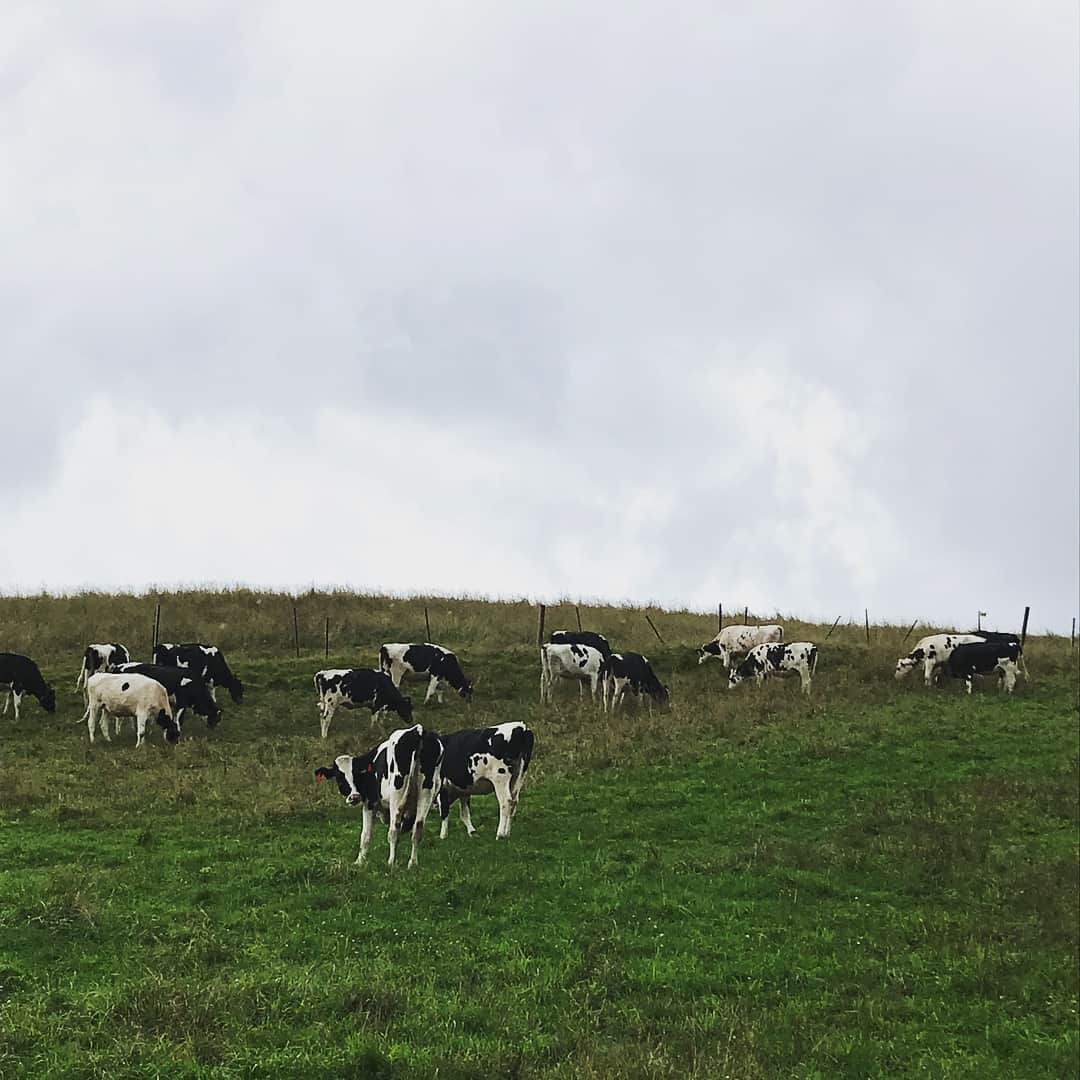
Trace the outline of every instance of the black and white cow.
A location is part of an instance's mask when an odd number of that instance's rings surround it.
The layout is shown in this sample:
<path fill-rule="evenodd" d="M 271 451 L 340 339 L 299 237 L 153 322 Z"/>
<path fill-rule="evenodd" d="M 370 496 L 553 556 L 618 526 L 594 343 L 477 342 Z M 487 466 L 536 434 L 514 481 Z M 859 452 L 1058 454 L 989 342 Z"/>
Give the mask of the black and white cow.
<path fill-rule="evenodd" d="M 162 643 L 154 647 L 152 657 L 154 665 L 186 668 L 200 676 L 206 684 L 212 696 L 216 702 L 216 687 L 220 686 L 226 689 L 235 703 L 240 704 L 243 699 L 243 683 L 231 671 L 223 653 L 215 646 L 196 643 L 170 644 Z"/>
<path fill-rule="evenodd" d="M 718 659 L 723 667 L 729 667 L 732 656 L 746 653 L 760 644 L 783 642 L 784 628 L 777 624 L 754 626 L 733 624 L 724 628 L 709 642 L 700 647 L 698 663 L 702 664 L 711 659 Z"/>
<path fill-rule="evenodd" d="M 1013 693 L 1017 678 L 1017 663 L 1021 654 L 1019 639 L 1007 637 L 1000 641 L 984 641 L 957 645 L 950 653 L 943 667 L 947 677 L 964 680 L 967 693 L 972 694 L 972 680 L 975 675 L 997 674 L 999 689 L 1009 693 Z"/>
<path fill-rule="evenodd" d="M 605 709 L 609 708 L 613 710 L 621 704 L 628 689 L 638 696 L 645 696 L 657 704 L 666 705 L 670 703 L 670 690 L 663 685 L 655 674 L 647 657 L 635 652 L 611 653 L 607 661 L 604 685 Z"/>
<path fill-rule="evenodd" d="M 495 838 L 503 838 L 510 834 L 520 792 L 533 753 L 534 733 L 523 723 L 515 721 L 492 727 L 464 730 L 441 736 L 444 748 L 442 767 L 442 786 L 438 797 L 441 822 L 440 838 L 447 837 L 450 810 L 455 801 L 460 801 L 461 819 L 470 837 L 476 832 L 471 820 L 470 799 L 472 795 L 494 792 L 499 804 L 499 822 Z"/>
<path fill-rule="evenodd" d="M 151 678 L 163 685 L 169 695 L 178 728 L 182 725 L 183 713 L 189 709 L 206 718 L 208 727 L 215 727 L 221 720 L 221 711 L 201 677 L 190 669 L 140 663 L 119 664 L 118 673 L 134 672 Z"/>
<path fill-rule="evenodd" d="M 571 644 L 584 645 L 596 650 L 606 659 L 611 653 L 611 647 L 607 639 L 599 633 L 581 630 L 577 631 L 557 630 L 551 634 L 550 640 L 551 644 Z"/>
<path fill-rule="evenodd" d="M 465 676 L 456 655 L 451 651 L 432 643 L 391 643 L 380 646 L 380 670 L 389 676 L 399 688 L 404 674 L 429 675 L 429 684 L 424 701 L 426 705 L 435 694 L 442 703 L 442 683 L 447 684 L 455 690 L 467 701 L 471 700 L 473 685 Z"/>
<path fill-rule="evenodd" d="M 327 737 L 331 721 L 338 707 L 350 709 L 364 707 L 371 711 L 373 725 L 377 713 L 383 710 L 394 712 L 406 723 L 412 723 L 413 710 L 410 700 L 401 694 L 388 674 L 372 669 L 356 668 L 352 669 L 328 669 L 317 672 L 314 677 L 314 684 L 319 696 L 317 707 L 320 714 L 321 734 L 323 738 Z"/>
<path fill-rule="evenodd" d="M 348 805 L 362 805 L 363 819 L 357 865 L 366 861 L 376 809 L 382 812 L 388 824 L 389 855 L 388 866 L 394 866 L 398 836 L 402 832 L 412 832 L 412 843 L 409 867 L 415 866 L 425 819 L 440 788 L 443 747 L 440 737 L 419 725 L 397 730 L 375 748 L 360 756 L 343 755 L 336 758 L 334 765 L 315 769 L 316 780 L 334 779 Z"/>
<path fill-rule="evenodd" d="M 88 644 L 84 653 L 81 667 L 76 684 L 76 690 L 84 686 L 89 677 L 99 671 L 115 671 L 118 666 L 129 662 L 130 658 L 128 650 L 124 645 L 117 643 Z"/>
<path fill-rule="evenodd" d="M 952 651 L 960 644 L 975 643 L 986 640 L 979 635 L 971 634 L 941 633 L 926 636 L 919 640 L 908 655 L 897 660 L 894 675 L 895 679 L 901 680 L 907 677 L 913 669 L 920 665 L 923 666 L 925 686 L 929 687 L 934 684 Z"/>
<path fill-rule="evenodd" d="M 807 642 L 795 642 L 788 644 L 764 644 L 754 647 L 742 661 L 730 669 L 728 688 L 732 689 L 745 679 L 753 679 L 759 687 L 767 677 L 799 675 L 803 693 L 810 694 L 812 676 L 816 668 L 818 651 L 815 644 Z"/>
<path fill-rule="evenodd" d="M 108 729 L 108 717 L 134 719 L 136 731 L 136 748 L 143 746 L 148 722 L 156 722 L 163 730 L 164 738 L 173 744 L 180 739 L 180 731 L 173 717 L 167 690 L 161 683 L 145 675 L 134 673 L 110 673 L 100 672 L 87 679 L 87 708 L 80 721 L 87 720 L 90 743 L 94 743 L 95 729 L 98 725 L 106 741 L 111 741 Z"/>
<path fill-rule="evenodd" d="M 553 701 L 553 687 L 556 680 L 562 679 L 577 680 L 580 696 L 584 682 L 589 684 L 592 697 L 596 699 L 598 686 L 602 690 L 606 659 L 598 650 L 588 645 L 551 643 L 541 646 L 541 666 L 540 697 L 541 703 Z"/>
<path fill-rule="evenodd" d="M 14 702 L 14 719 L 19 720 L 19 710 L 22 697 L 27 693 L 36 698 L 45 710 L 50 713 L 55 712 L 56 700 L 54 689 L 46 683 L 36 663 L 28 657 L 16 653 L 0 652 L 0 688 L 6 691 L 3 715 L 7 715 L 9 703 Z"/>

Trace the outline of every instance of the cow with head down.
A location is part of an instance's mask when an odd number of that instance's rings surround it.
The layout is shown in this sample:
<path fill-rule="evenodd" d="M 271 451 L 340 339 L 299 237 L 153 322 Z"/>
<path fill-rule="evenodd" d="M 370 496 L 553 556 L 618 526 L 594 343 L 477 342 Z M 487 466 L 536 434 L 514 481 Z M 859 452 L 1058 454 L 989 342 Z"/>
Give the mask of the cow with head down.
<path fill-rule="evenodd" d="M 816 669 L 818 654 L 817 646 L 809 642 L 796 642 L 788 644 L 762 644 L 752 649 L 744 659 L 730 669 L 728 688 L 733 689 L 743 680 L 753 680 L 759 687 L 767 678 L 775 676 L 799 676 L 802 692 L 810 694 L 812 677 Z"/>
<path fill-rule="evenodd" d="M 985 639 L 975 634 L 942 633 L 927 636 L 919 640 L 908 655 L 897 660 L 893 676 L 899 681 L 905 678 L 917 667 L 922 666 L 925 684 L 928 688 L 933 685 L 952 651 L 960 644 L 981 642 Z"/>
<path fill-rule="evenodd" d="M 782 626 L 775 624 L 755 626 L 733 624 L 722 629 L 715 638 L 701 646 L 698 651 L 698 663 L 702 664 L 712 659 L 718 659 L 723 667 L 729 667 L 733 656 L 745 654 L 758 645 L 783 642 L 784 630 Z"/>

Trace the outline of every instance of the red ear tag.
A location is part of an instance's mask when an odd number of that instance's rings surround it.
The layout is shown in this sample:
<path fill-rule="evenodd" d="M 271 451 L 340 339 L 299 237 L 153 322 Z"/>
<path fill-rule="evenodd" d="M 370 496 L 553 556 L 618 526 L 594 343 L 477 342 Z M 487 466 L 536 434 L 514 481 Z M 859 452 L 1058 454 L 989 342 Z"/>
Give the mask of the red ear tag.
<path fill-rule="evenodd" d="M 317 782 L 323 782 L 325 779 L 325 777 L 319 774 L 316 778 Z"/>
<path fill-rule="evenodd" d="M 370 763 L 369 764 L 366 771 L 369 772 L 373 772 L 373 765 L 374 764 Z"/>

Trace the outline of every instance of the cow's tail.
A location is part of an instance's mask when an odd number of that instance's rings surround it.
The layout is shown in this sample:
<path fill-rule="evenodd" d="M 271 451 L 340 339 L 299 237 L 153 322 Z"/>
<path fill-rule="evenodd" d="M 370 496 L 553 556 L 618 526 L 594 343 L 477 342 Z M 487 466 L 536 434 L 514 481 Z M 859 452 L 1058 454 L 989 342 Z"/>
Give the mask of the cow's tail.
<path fill-rule="evenodd" d="M 524 776 L 529 767 L 534 747 L 534 733 L 526 727 L 516 731 L 512 741 L 512 749 L 516 752 L 511 767 L 511 791 L 515 793 L 519 790 L 523 782 Z"/>
<path fill-rule="evenodd" d="M 84 656 L 75 687 L 76 691 L 85 684 L 87 677 L 86 657 Z"/>
<path fill-rule="evenodd" d="M 818 656 L 818 650 L 816 645 L 811 647 L 809 662 L 808 666 L 811 676 L 815 675 Z"/>

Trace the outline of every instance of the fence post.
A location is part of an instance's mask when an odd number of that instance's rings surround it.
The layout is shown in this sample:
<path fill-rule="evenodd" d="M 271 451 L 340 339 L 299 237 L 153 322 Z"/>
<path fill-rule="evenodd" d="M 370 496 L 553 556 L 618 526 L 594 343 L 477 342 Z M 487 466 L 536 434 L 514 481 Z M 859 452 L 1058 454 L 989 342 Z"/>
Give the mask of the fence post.
<path fill-rule="evenodd" d="M 582 626 L 580 612 L 578 605 L 575 604 L 575 611 L 577 623 L 578 631 L 582 631 Z"/>
<path fill-rule="evenodd" d="M 1030 610 L 1030 606 L 1026 606 L 1024 612 L 1021 635 L 1021 650 L 1023 650 L 1027 632 Z"/>
<path fill-rule="evenodd" d="M 653 623 L 648 613 L 646 611 L 645 616 L 646 620 L 657 638 L 664 645 L 664 641 L 656 627 Z"/>
<path fill-rule="evenodd" d="M 325 618 L 324 657 L 328 658 L 329 652 L 329 618 L 327 615 Z"/>
<path fill-rule="evenodd" d="M 293 603 L 292 608 L 293 619 L 294 639 L 295 654 L 298 659 L 300 654 L 298 631 L 298 623 L 297 612 L 295 603 Z"/>
<path fill-rule="evenodd" d="M 1076 632 L 1076 619 L 1075 615 L 1072 619 L 1072 626 L 1070 638 L 1070 648 L 1075 648 Z"/>
<path fill-rule="evenodd" d="M 722 602 L 718 602 L 718 628 L 717 633 L 719 634 L 722 630 Z"/>
<path fill-rule="evenodd" d="M 838 616 L 827 634 L 825 640 L 827 641 L 831 636 L 833 632 L 836 628 L 842 616 Z"/>
<path fill-rule="evenodd" d="M 907 640 L 914 629 L 918 622 L 917 618 L 911 625 L 908 629 L 904 636 L 902 640 L 902 645 Z"/>
<path fill-rule="evenodd" d="M 543 645 L 545 617 L 546 609 L 545 604 L 540 604 L 539 607 L 538 617 L 537 644 L 539 646 Z"/>
<path fill-rule="evenodd" d="M 870 642 L 870 635 L 868 615 L 868 609 L 864 609 L 865 631 L 866 639 L 866 643 L 869 644 Z"/>
<path fill-rule="evenodd" d="M 161 606 L 159 601 L 156 605 L 154 622 L 153 627 L 153 634 L 152 653 L 159 641 L 160 621 L 160 616 Z"/>
<path fill-rule="evenodd" d="M 426 635 L 425 642 L 431 642 L 431 634 L 428 608 L 426 604 L 424 607 L 424 612 Z"/>
<path fill-rule="evenodd" d="M 744 625 L 748 625 L 748 606 L 744 608 Z"/>

